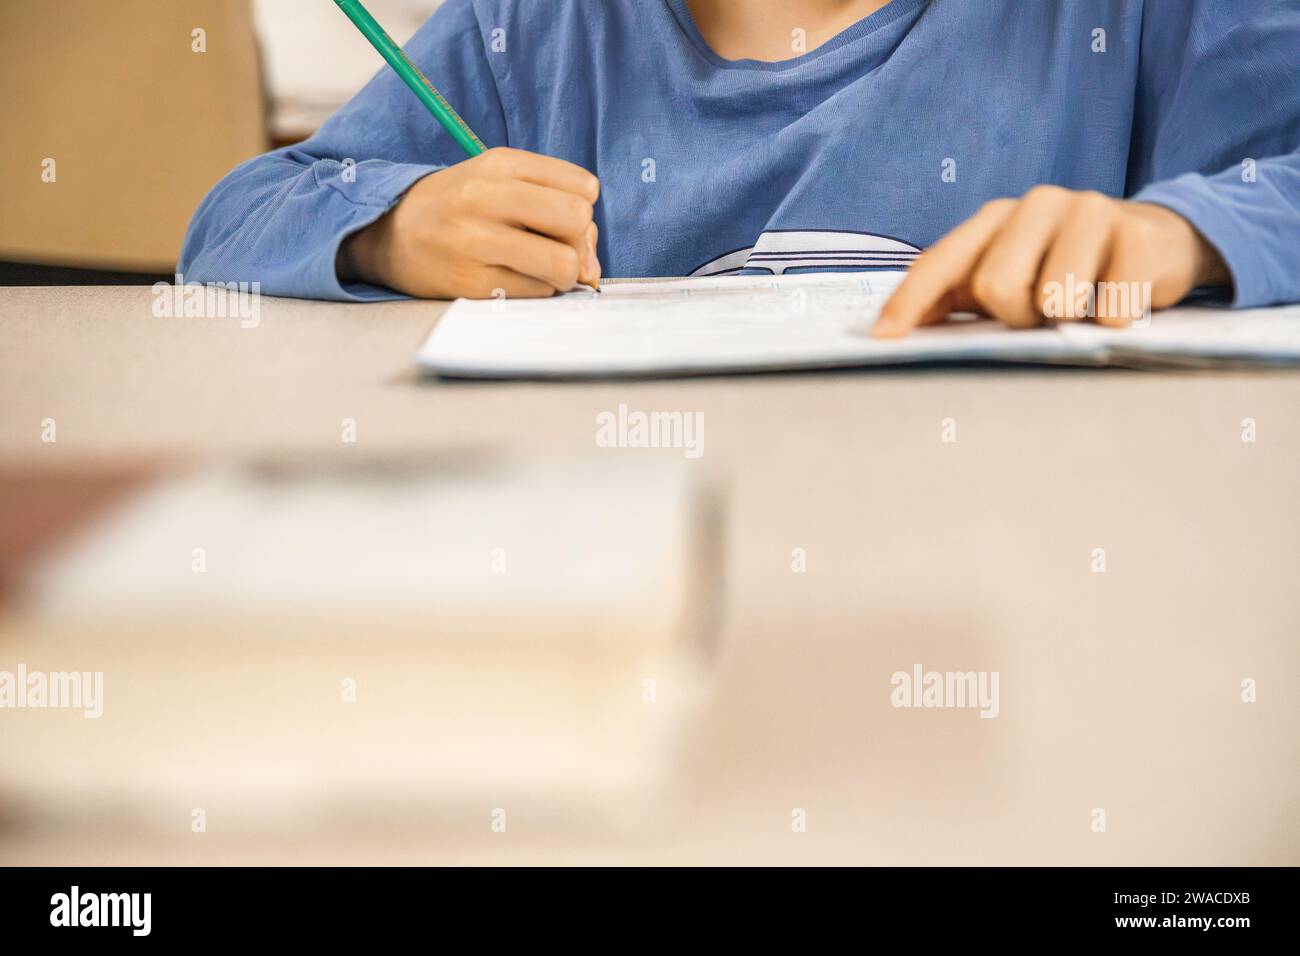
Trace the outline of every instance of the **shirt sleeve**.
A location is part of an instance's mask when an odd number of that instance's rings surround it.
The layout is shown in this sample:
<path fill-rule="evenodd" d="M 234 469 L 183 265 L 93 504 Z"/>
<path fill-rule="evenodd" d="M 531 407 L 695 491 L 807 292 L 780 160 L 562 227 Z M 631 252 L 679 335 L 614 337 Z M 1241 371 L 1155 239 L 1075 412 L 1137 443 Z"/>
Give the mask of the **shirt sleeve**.
<path fill-rule="evenodd" d="M 463 152 L 376 52 L 382 70 L 308 141 L 254 158 L 233 170 L 210 191 L 193 216 L 182 248 L 179 269 L 186 281 L 207 282 L 256 281 L 265 294 L 353 301 L 401 298 L 390 290 L 362 284 L 341 285 L 334 266 L 342 240 L 383 216 L 418 179 L 465 158 Z M 488 146 L 507 145 L 505 118 L 480 28 L 470 0 L 448 0 L 406 45 L 406 52 Z"/>
<path fill-rule="evenodd" d="M 1182 215 L 1219 251 L 1230 271 L 1234 288 L 1233 306 L 1248 307 L 1300 301 L 1300 71 L 1296 59 L 1300 44 L 1300 0 L 1146 0 L 1143 16 L 1138 90 L 1127 193 L 1132 200 L 1160 204 Z"/>

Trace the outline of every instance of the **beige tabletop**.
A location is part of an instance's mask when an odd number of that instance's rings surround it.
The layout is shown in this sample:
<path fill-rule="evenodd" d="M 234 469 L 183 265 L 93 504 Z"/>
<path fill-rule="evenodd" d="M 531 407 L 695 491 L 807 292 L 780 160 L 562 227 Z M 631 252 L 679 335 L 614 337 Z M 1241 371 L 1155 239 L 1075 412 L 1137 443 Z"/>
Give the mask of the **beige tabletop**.
<path fill-rule="evenodd" d="M 0 290 L 0 458 L 7 467 L 60 467 L 147 457 L 212 459 L 286 449 L 341 454 L 340 419 L 355 418 L 358 443 L 373 452 L 488 447 L 549 454 L 592 453 L 595 415 L 618 407 L 703 412 L 706 450 L 697 462 L 727 488 L 726 617 L 714 696 L 681 771 L 682 804 L 654 834 L 534 833 L 444 835 L 408 825 L 334 838 L 209 833 L 201 840 L 131 839 L 97 827 L 47 831 L 0 829 L 0 861 L 31 863 L 140 862 L 694 862 L 1098 864 L 1300 864 L 1300 374 L 1294 371 L 910 370 L 581 384 L 455 383 L 420 380 L 410 359 L 444 306 L 412 302 L 359 306 L 264 299 L 256 329 L 232 319 L 154 318 L 147 287 Z M 890 706 L 890 675 L 919 663 L 928 669 L 999 672 L 1000 715 L 986 721 L 970 710 L 914 710 Z M 44 419 L 56 420 L 58 442 L 41 442 Z M 806 572 L 791 571 L 794 548 L 806 553 Z M 795 808 L 806 811 L 806 833 L 791 828 Z M 957 441 L 942 441 L 944 419 L 955 422 Z M 1096 548 L 1105 549 L 1105 573 L 1093 571 Z M 1242 701 L 1244 680 L 1257 686 L 1255 702 Z M 1253 419 L 1255 441 L 1243 441 L 1243 419 Z M 677 450 L 616 451 L 680 457 Z"/>

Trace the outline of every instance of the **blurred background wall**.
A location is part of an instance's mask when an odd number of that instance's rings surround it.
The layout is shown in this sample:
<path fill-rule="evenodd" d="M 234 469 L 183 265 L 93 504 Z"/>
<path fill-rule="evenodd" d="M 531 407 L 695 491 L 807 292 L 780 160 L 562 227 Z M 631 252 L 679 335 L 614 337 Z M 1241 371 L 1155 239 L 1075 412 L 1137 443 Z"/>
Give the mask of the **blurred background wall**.
<path fill-rule="evenodd" d="M 11 284 L 74 282 L 150 281 L 173 271 L 188 219 L 209 188 L 236 164 L 271 147 L 304 139 L 375 72 L 381 61 L 330 0 L 1 0 L 0 11 L 0 125 L 0 282 Z M 368 7 L 400 43 L 405 41 L 442 0 L 368 0 Z"/>
<path fill-rule="evenodd" d="M 254 0 L 255 28 L 261 42 L 271 105 L 270 131 L 278 143 L 298 141 L 312 132 L 367 81 L 382 64 L 376 53 L 335 7 L 334 0 Z M 444 0 L 365 0 L 367 7 L 398 42 L 404 43 Z"/>

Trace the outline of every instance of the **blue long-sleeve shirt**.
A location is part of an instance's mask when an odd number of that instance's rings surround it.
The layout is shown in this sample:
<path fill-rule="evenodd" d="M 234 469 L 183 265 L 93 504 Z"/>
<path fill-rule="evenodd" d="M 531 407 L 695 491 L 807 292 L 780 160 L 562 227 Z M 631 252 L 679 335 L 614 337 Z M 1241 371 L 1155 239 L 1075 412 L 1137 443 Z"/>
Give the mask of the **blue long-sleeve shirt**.
<path fill-rule="evenodd" d="M 895 0 L 818 48 L 781 62 L 727 61 L 712 51 L 695 26 L 685 0 L 448 0 L 409 42 L 407 52 L 489 146 L 506 145 L 566 159 L 598 174 L 603 190 L 596 212 L 605 275 L 631 276 L 899 268 L 991 198 L 1019 195 L 1045 182 L 1162 204 L 1183 215 L 1220 251 L 1230 270 L 1238 307 L 1300 300 L 1300 0 Z M 258 281 L 265 293 L 334 299 L 388 299 L 389 290 L 339 282 L 334 267 L 341 240 L 385 214 L 415 181 L 465 156 L 387 66 L 307 142 L 248 161 L 216 185 L 194 215 L 179 264 L 188 281 Z"/>

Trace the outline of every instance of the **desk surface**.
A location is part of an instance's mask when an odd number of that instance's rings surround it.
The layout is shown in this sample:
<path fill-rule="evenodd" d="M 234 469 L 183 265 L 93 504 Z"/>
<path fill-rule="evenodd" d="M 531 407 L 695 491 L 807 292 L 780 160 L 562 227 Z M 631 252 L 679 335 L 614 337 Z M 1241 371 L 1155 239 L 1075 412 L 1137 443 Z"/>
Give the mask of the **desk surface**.
<path fill-rule="evenodd" d="M 718 862 L 1202 864 L 1300 864 L 1300 521 L 1300 375 L 1293 371 L 1162 373 L 1115 370 L 912 370 L 589 384 L 463 384 L 420 381 L 408 360 L 444 306 L 412 302 L 358 306 L 263 299 L 259 326 L 244 330 L 235 319 L 154 318 L 149 288 L 0 290 L 0 458 L 12 465 L 66 466 L 141 456 L 208 458 L 284 450 L 342 453 L 340 419 L 356 419 L 358 442 L 372 452 L 483 446 L 549 454 L 593 451 L 595 415 L 625 402 L 635 409 L 703 411 L 706 451 L 697 464 L 722 478 L 728 491 L 727 616 L 714 700 L 684 769 L 684 805 L 665 830 L 648 837 L 491 835 L 479 838 L 383 832 L 358 842 L 246 839 L 235 833 L 157 845 L 91 832 L 0 835 L 0 858 L 16 862 Z M 888 676 L 918 663 L 937 669 L 999 671 L 1001 715 L 891 708 Z M 791 833 L 791 809 L 807 810 L 807 833 Z M 791 572 L 792 548 L 807 552 L 807 572 Z M 40 441 L 45 418 L 57 421 L 57 443 Z M 955 419 L 957 442 L 940 441 L 943 419 Z M 1106 549 L 1106 573 L 1091 571 L 1092 550 Z M 1240 700 L 1245 678 L 1258 682 L 1257 702 Z M 1093 808 L 1106 810 L 1106 833 L 1092 832 Z M 1257 441 L 1242 441 L 1242 419 L 1255 419 Z M 661 450 L 614 454 L 680 455 Z"/>

